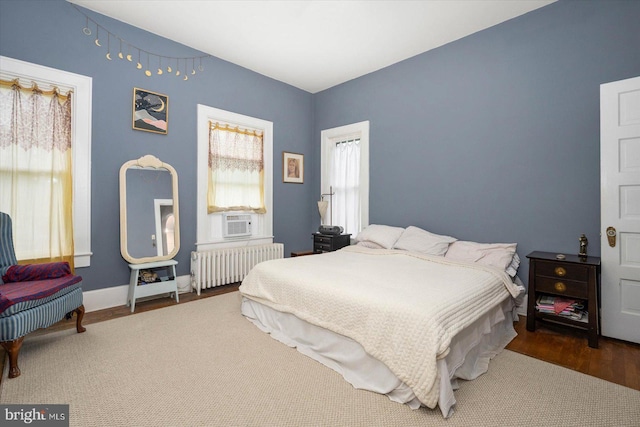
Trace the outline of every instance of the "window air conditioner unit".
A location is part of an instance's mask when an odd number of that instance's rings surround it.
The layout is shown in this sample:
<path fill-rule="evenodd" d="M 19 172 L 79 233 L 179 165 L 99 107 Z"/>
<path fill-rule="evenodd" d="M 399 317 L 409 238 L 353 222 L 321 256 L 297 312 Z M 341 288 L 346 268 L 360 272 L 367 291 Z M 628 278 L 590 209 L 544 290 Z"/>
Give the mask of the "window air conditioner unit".
<path fill-rule="evenodd" d="M 251 215 L 247 214 L 223 214 L 223 235 L 226 239 L 228 237 L 232 237 L 251 236 Z"/>

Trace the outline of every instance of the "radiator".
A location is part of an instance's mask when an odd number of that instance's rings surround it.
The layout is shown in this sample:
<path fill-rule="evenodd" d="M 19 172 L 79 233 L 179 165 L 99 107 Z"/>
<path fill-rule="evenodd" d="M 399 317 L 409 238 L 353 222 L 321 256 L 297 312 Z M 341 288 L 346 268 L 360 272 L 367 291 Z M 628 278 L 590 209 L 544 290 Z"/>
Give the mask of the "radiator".
<path fill-rule="evenodd" d="M 256 264 L 268 260 L 283 258 L 284 254 L 284 246 L 281 242 L 271 244 L 228 248 L 205 251 L 195 251 L 191 253 L 191 284 L 200 296 L 200 290 L 242 281 L 247 274 Z"/>

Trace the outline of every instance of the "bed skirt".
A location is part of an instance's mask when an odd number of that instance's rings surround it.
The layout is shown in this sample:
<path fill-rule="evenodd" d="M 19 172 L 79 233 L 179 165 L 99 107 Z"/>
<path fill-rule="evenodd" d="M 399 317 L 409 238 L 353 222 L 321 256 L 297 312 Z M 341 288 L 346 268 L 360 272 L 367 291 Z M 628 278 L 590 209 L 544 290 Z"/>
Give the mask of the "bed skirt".
<path fill-rule="evenodd" d="M 243 296 L 241 308 L 242 314 L 263 331 L 269 333 L 272 337 L 321 363 L 337 372 L 356 388 L 363 389 L 387 395 L 392 401 L 406 404 L 414 410 L 422 405 L 409 387 L 395 376 L 383 363 L 366 353 L 360 344 L 347 337 L 304 321 L 291 314 L 280 312 Z M 445 358 L 439 360 L 437 364 L 441 380 L 438 405 L 444 417 L 451 416 L 456 402 L 454 392 L 458 387 L 458 380 L 472 380 L 488 370 L 489 361 L 502 350 L 517 335 L 513 327 L 513 321 L 518 319 L 512 298 L 507 298 L 502 304 L 491 310 L 455 336 L 451 343 L 449 352 Z"/>

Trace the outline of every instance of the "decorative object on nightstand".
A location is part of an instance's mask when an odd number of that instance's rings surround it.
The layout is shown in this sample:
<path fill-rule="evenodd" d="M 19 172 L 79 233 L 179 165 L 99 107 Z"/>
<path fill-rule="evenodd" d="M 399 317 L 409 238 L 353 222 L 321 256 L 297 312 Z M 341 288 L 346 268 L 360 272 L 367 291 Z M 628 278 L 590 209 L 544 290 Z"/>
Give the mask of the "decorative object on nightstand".
<path fill-rule="evenodd" d="M 577 255 L 564 255 L 553 253 L 535 251 L 526 256 L 530 262 L 527 316 L 527 330 L 535 331 L 537 321 L 550 322 L 582 330 L 587 332 L 589 347 L 597 348 L 599 331 L 600 258 Z"/>
<path fill-rule="evenodd" d="M 313 239 L 313 252 L 317 254 L 317 253 L 321 253 L 335 251 L 349 245 L 350 243 L 350 238 L 351 234 L 330 234 L 312 233 Z"/>
<path fill-rule="evenodd" d="M 312 234 L 313 238 L 313 254 L 335 251 L 350 244 L 350 234 L 341 234 L 345 229 L 340 226 L 336 226 L 332 224 L 333 195 L 335 194 L 331 185 L 328 193 L 322 193 L 320 202 L 318 200 L 318 207 L 321 218 L 321 224 L 318 229 L 318 232 Z M 325 224 L 325 217 L 328 205 L 329 209 L 329 223 Z M 325 195 L 329 197 L 329 203 L 324 199 Z"/>
<path fill-rule="evenodd" d="M 319 212 L 321 219 L 321 224 L 324 224 L 324 218 L 326 214 L 328 206 L 328 202 L 322 199 L 321 200 L 317 202 Z"/>
<path fill-rule="evenodd" d="M 579 239 L 579 255 L 582 259 L 587 257 L 587 252 L 588 240 L 585 235 L 586 234 L 581 234 L 580 238 Z"/>
<path fill-rule="evenodd" d="M 325 193 L 321 194 L 321 200 L 317 202 L 318 206 L 319 213 L 321 218 L 321 225 L 325 225 L 325 217 L 327 210 L 328 206 L 331 205 L 331 209 L 333 207 L 332 202 L 332 198 L 335 193 L 334 193 L 331 185 L 330 187 L 329 193 Z M 332 223 L 332 214 L 330 210 L 330 214 L 329 225 L 333 224 Z M 327 202 L 324 198 L 325 196 L 329 197 L 331 203 Z"/>
<path fill-rule="evenodd" d="M 327 225 L 321 225 L 318 230 L 319 235 L 320 234 L 331 235 L 339 235 L 343 233 L 345 229 L 341 226 Z"/>

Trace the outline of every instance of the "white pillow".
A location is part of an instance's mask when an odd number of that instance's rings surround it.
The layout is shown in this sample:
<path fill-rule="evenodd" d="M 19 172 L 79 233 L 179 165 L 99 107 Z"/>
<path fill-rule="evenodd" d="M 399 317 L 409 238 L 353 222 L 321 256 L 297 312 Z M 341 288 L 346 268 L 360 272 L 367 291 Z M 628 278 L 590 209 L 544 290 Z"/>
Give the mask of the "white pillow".
<path fill-rule="evenodd" d="M 384 225 L 379 225 L 373 224 L 368 226 L 359 233 L 356 239 L 359 242 L 369 241 L 377 244 L 386 249 L 391 249 L 404 230 L 402 227 L 396 227 Z"/>
<path fill-rule="evenodd" d="M 514 255 L 510 264 L 507 268 L 506 271 L 512 278 L 515 278 L 517 274 L 517 271 L 519 267 L 520 263 L 520 259 L 517 253 L 517 251 Z"/>
<path fill-rule="evenodd" d="M 456 238 L 448 236 L 434 234 L 420 228 L 413 226 L 408 226 L 403 232 L 400 237 L 393 246 L 394 249 L 399 249 L 418 252 L 430 255 L 440 256 L 445 255 L 451 243 L 456 241 Z"/>
<path fill-rule="evenodd" d="M 376 243 L 369 241 L 359 241 L 355 244 L 358 246 L 366 247 L 372 249 L 384 249 L 384 247 Z"/>
<path fill-rule="evenodd" d="M 450 245 L 445 257 L 455 260 L 480 263 L 478 264 L 493 266 L 504 271 L 510 266 L 516 252 L 516 244 L 497 243 L 487 244 L 465 241 L 456 241 Z"/>

